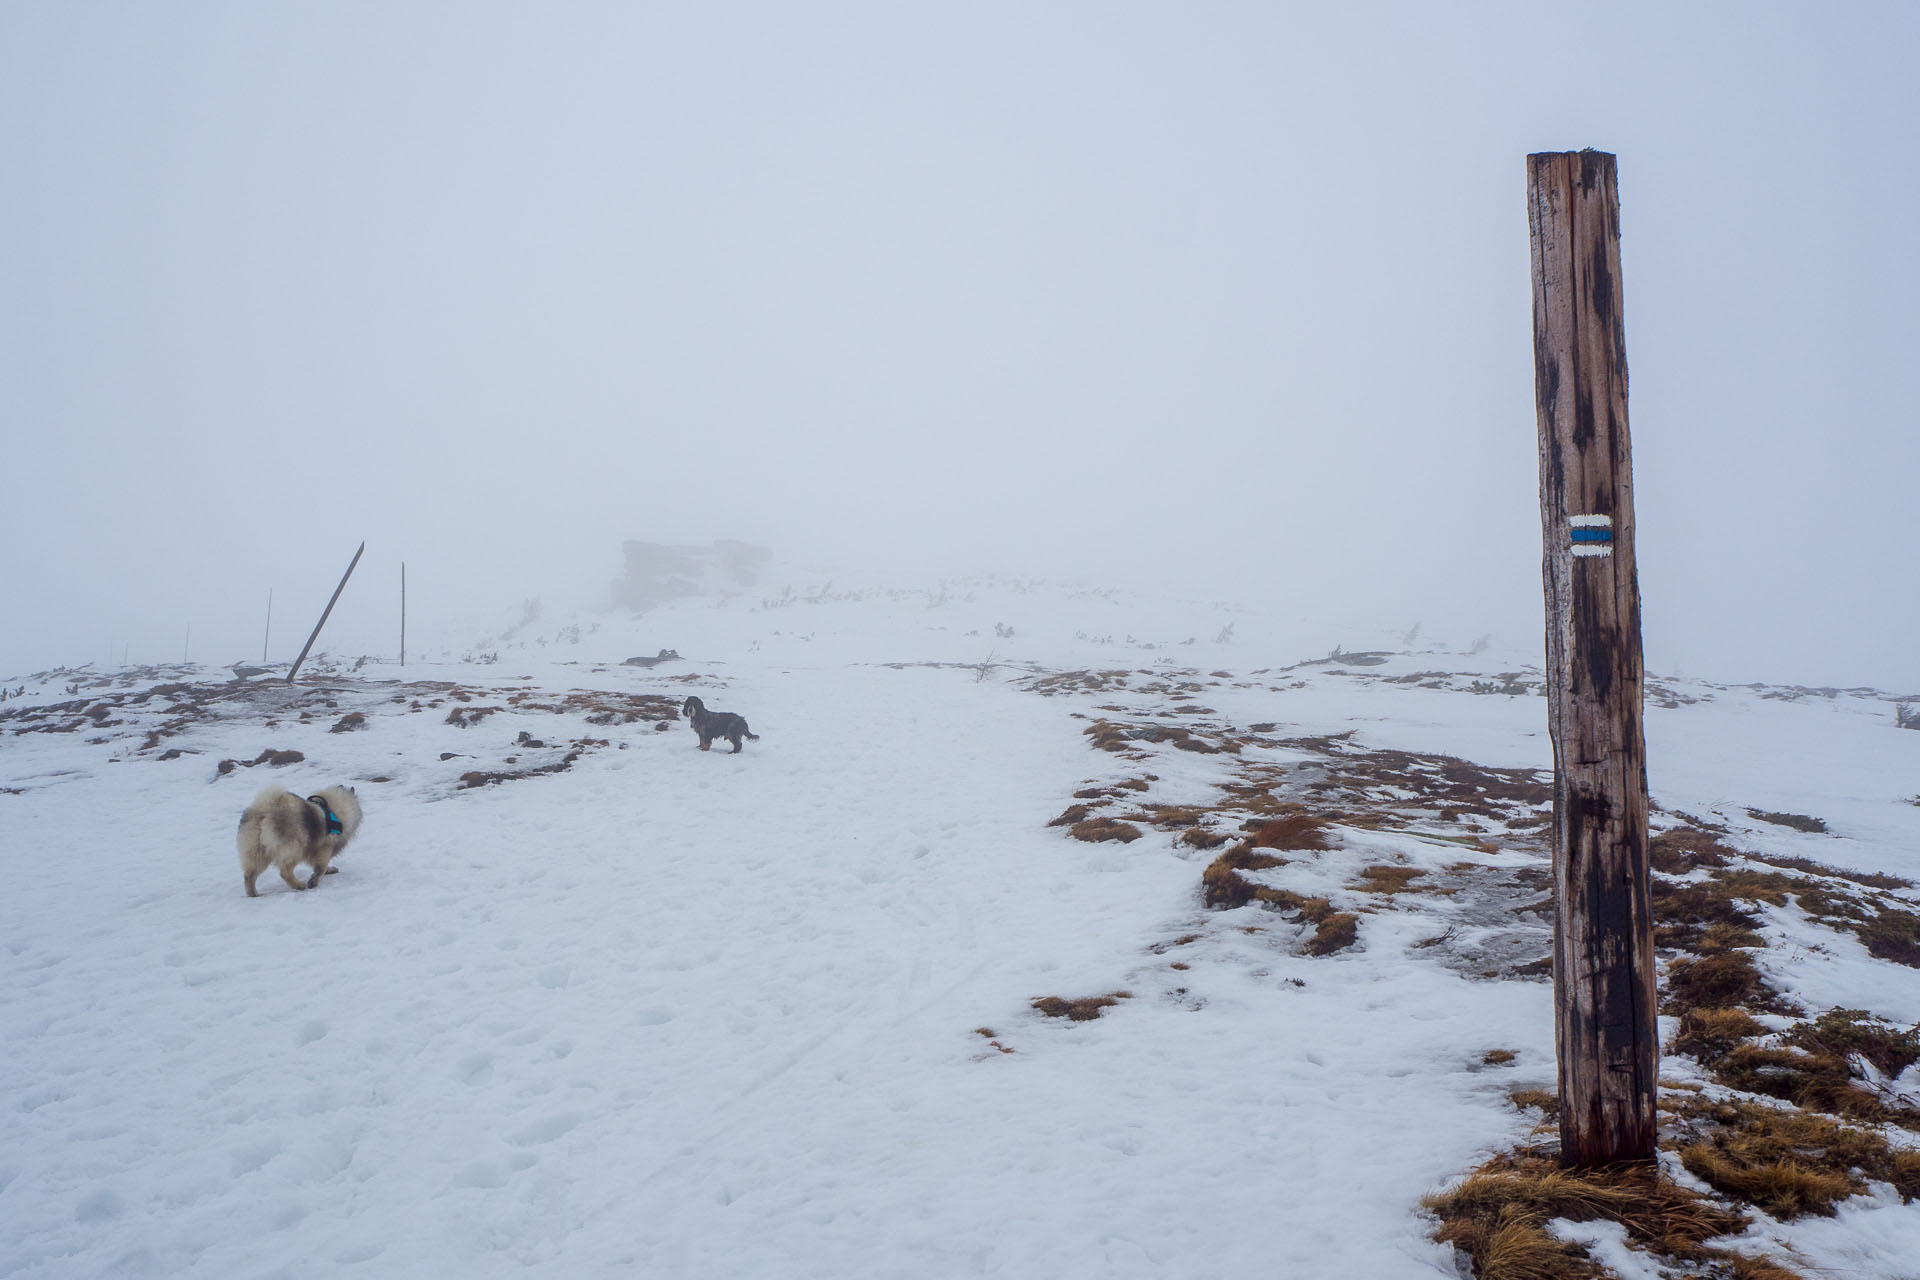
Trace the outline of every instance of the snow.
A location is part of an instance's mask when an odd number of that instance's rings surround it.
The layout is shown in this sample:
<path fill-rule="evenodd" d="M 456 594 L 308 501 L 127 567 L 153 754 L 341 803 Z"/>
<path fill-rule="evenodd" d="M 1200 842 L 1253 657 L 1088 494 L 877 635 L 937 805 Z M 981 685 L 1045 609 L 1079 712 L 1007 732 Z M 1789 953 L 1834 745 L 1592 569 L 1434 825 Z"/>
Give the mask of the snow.
<path fill-rule="evenodd" d="M 1151 703 L 1139 690 L 1041 697 L 1017 685 L 1023 673 L 1088 666 L 1201 673 L 1214 717 L 1530 769 L 1548 760 L 1540 698 L 1462 692 L 1466 681 L 1516 669 L 1510 660 L 1417 653 L 1366 671 L 1298 663 L 1300 630 L 1249 611 L 1027 585 L 847 595 L 770 608 L 757 596 L 691 599 L 587 630 L 581 642 L 507 646 L 497 663 L 381 666 L 319 678 L 332 697 L 268 686 L 216 707 L 167 741 L 186 755 L 137 750 L 166 698 L 117 729 L 1 735 L 0 841 L 9 890 L 0 911 L 5 1057 L 0 1063 L 0 1276 L 628 1275 L 709 1277 L 1456 1275 L 1450 1250 L 1432 1243 L 1417 1201 L 1528 1131 L 1506 1090 L 1553 1085 L 1549 985 L 1466 976 L 1420 948 L 1459 908 L 1441 897 L 1365 916 L 1361 947 L 1320 958 L 1295 953 L 1303 927 L 1256 907 L 1207 913 L 1196 893 L 1203 857 L 1158 831 L 1132 843 L 1083 844 L 1046 825 L 1080 788 L 1142 772 L 1089 746 L 1081 731 L 1102 705 Z M 1730 813 L 1804 805 L 1845 825 L 1843 865 L 1912 872 L 1920 752 L 1880 733 L 1860 699 L 1815 708 L 1700 686 L 1716 699 L 1650 716 L 1650 737 L 1694 753 L 1655 779 L 1661 803 Z M 244 897 L 232 837 L 239 811 L 266 780 L 298 792 L 351 781 L 367 815 L 360 835 L 318 891 Z M 745 714 L 762 740 L 702 754 L 684 722 L 602 724 L 510 704 L 509 692 L 684 695 Z M 1795 994 L 1843 996 L 1912 1019 L 1910 972 L 1878 965 L 1849 939 L 1806 923 L 1827 945 Z M 1920 1257 L 1920 1207 L 1850 1205 L 1842 1222 L 1779 1227 L 1777 1239 L 1856 1267 L 1861 1239 Z M 1346 832 L 1341 848 L 1285 869 L 1298 890 L 1333 893 L 1366 861 L 1458 862 L 1463 849 L 1392 832 Z M 1199 800 L 1223 777 L 1218 758 L 1164 749 L 1153 758 L 1154 800 Z M 1819 725 L 1819 782 L 1776 783 L 1760 753 Z M 578 738 L 605 740 L 563 771 L 465 790 L 462 772 L 549 761 Z M 500 709 L 466 729 L 445 722 L 456 701 L 412 711 L 425 681 L 458 682 Z M 1042 1018 L 1030 998 L 1130 993 L 1088 1023 Z M 303 764 L 213 769 L 271 747 L 304 751 Z M 647 670 L 617 663 L 666 646 L 689 659 Z M 61 702 L 69 674 L 38 682 L 25 705 Z M 1375 679 L 1444 668 L 1446 689 Z M 369 717 L 360 732 L 328 732 L 350 709 Z"/>

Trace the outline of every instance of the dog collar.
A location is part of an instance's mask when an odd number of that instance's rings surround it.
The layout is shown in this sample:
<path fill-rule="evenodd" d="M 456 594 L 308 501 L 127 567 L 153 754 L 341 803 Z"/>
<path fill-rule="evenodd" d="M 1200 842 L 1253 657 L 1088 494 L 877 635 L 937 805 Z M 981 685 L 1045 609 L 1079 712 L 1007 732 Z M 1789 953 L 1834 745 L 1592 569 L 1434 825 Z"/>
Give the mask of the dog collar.
<path fill-rule="evenodd" d="M 307 797 L 308 802 L 319 806 L 325 815 L 326 829 L 326 834 L 343 834 L 343 825 L 322 796 L 315 795 Z"/>

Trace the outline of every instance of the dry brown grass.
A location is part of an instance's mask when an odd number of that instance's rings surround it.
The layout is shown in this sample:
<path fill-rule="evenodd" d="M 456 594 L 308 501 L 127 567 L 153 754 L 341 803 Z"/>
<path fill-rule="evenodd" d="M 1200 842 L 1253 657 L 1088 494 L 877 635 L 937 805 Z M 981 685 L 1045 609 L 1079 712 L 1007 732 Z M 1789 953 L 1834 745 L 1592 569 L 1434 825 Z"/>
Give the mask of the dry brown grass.
<path fill-rule="evenodd" d="M 1253 846 L 1283 850 L 1325 850 L 1331 847 L 1325 832 L 1328 823 L 1303 811 L 1294 811 L 1264 820 L 1251 830 L 1250 842 Z"/>
<path fill-rule="evenodd" d="M 1229 834 L 1200 826 L 1194 826 L 1182 833 L 1177 842 L 1190 847 L 1204 850 L 1216 848 L 1225 843 L 1232 838 Z"/>
<path fill-rule="evenodd" d="M 1788 1218 L 1804 1214 L 1831 1215 L 1837 1202 L 1866 1191 L 1870 1180 L 1891 1183 L 1906 1202 L 1920 1197 L 1920 1152 L 1895 1147 L 1876 1132 L 1803 1110 L 1734 1099 L 1709 1100 L 1692 1097 L 1672 1100 L 1668 1109 L 1678 1120 L 1676 1136 L 1668 1145 L 1677 1149 L 1688 1170 L 1722 1192 L 1748 1201 L 1778 1217 Z"/>
<path fill-rule="evenodd" d="M 1805 857 L 1773 854 L 1755 850 L 1742 856 L 1778 868 L 1797 871 L 1810 875 L 1829 877 L 1868 887 L 1883 889 L 1899 889 L 1916 887 L 1913 881 L 1894 875 L 1875 872 L 1870 873 L 1829 866 Z"/>
<path fill-rule="evenodd" d="M 1649 842 L 1649 861 L 1654 871 L 1670 875 L 1679 875 L 1705 867 L 1724 867 L 1733 859 L 1741 856 L 1738 851 L 1720 842 L 1713 833 L 1693 827 L 1683 827 L 1653 835 Z"/>
<path fill-rule="evenodd" d="M 1251 844 L 1243 841 L 1219 856 L 1206 868 L 1201 877 L 1203 900 L 1210 909 L 1229 909 L 1243 906 L 1254 899 L 1260 887 L 1243 878 L 1238 872 L 1264 870 L 1285 865 L 1285 860 L 1274 856 L 1255 852 Z"/>
<path fill-rule="evenodd" d="M 1739 899 L 1715 879 L 1677 884 L 1656 876 L 1651 884 L 1651 905 L 1655 921 L 1654 939 L 1657 947 L 1697 950 L 1760 946 L 1763 940 L 1755 930 L 1760 918 L 1739 904 Z"/>
<path fill-rule="evenodd" d="M 1427 873 L 1422 869 L 1401 865 L 1377 864 L 1362 868 L 1359 880 L 1348 886 L 1356 891 L 1388 896 L 1410 891 L 1412 881 L 1426 877 Z"/>
<path fill-rule="evenodd" d="M 1092 806 L 1085 804 L 1074 804 L 1065 809 L 1060 815 L 1048 823 L 1049 828 L 1074 824 L 1086 819 L 1092 811 Z"/>
<path fill-rule="evenodd" d="M 1745 1227 L 1745 1216 L 1660 1176 L 1657 1167 L 1647 1162 L 1586 1172 L 1564 1169 L 1545 1151 L 1524 1150 L 1497 1155 L 1452 1189 L 1426 1198 L 1422 1204 L 1441 1221 L 1434 1237 L 1466 1252 L 1479 1278 L 1529 1276 L 1552 1280 L 1606 1275 L 1574 1248 L 1546 1233 L 1543 1224 L 1555 1219 L 1616 1222 L 1625 1228 L 1633 1244 L 1669 1258 L 1703 1262 L 1714 1255 L 1704 1241 Z"/>
<path fill-rule="evenodd" d="M 1746 1039 L 1764 1034 L 1766 1028 L 1741 1008 L 1694 1008 L 1682 1014 L 1678 1031 L 1668 1047 L 1669 1052 L 1693 1056 L 1704 1063 L 1718 1059 Z"/>
<path fill-rule="evenodd" d="M 1485 1053 L 1482 1058 L 1483 1065 L 1497 1066 L 1510 1064 L 1519 1056 L 1514 1051 L 1503 1049 L 1495 1049 Z"/>
<path fill-rule="evenodd" d="M 1113 842 L 1128 843 L 1140 838 L 1143 834 L 1139 828 L 1129 823 L 1108 817 L 1095 817 L 1076 822 L 1069 829 L 1069 834 L 1076 839 L 1088 842 Z"/>
<path fill-rule="evenodd" d="M 1747 952 L 1729 949 L 1693 958 L 1681 957 L 1673 961 L 1667 970 L 1662 1011 L 1682 1016 L 1691 1009 L 1723 1009 L 1743 1007 L 1753 1009 L 1776 1009 L 1781 1007 L 1780 995 L 1768 984 Z"/>
<path fill-rule="evenodd" d="M 1304 944 L 1307 955 L 1324 956 L 1354 945 L 1357 940 L 1358 916 L 1352 913 L 1336 912 L 1317 921 L 1314 935 Z"/>
<path fill-rule="evenodd" d="M 1128 991 L 1117 991 L 1107 995 L 1087 997 L 1069 1000 L 1055 996 L 1037 997 L 1030 1000 L 1030 1006 L 1045 1017 L 1063 1017 L 1071 1021 L 1090 1021 L 1098 1018 L 1104 1009 L 1114 1006 L 1121 1000 L 1132 998 Z"/>
<path fill-rule="evenodd" d="M 1920 1058 L 1920 1025 L 1903 1030 L 1863 1010 L 1833 1009 L 1809 1023 L 1802 1023 L 1787 1034 L 1788 1041 L 1809 1052 L 1843 1059 L 1856 1053 L 1887 1077 L 1897 1077 Z"/>

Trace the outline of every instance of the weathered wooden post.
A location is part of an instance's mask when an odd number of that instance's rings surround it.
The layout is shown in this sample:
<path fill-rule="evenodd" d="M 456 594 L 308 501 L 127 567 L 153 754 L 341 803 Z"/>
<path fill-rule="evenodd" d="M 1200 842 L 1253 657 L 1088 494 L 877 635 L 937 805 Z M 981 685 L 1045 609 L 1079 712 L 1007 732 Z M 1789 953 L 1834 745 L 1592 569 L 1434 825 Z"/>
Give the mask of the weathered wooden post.
<path fill-rule="evenodd" d="M 300 668 L 328 618 L 364 551 L 364 540 L 359 546 L 354 555 L 308 640 L 290 669 L 287 679 L 289 686 L 293 683 Z"/>
<path fill-rule="evenodd" d="M 1528 156 L 1529 200 L 1549 712 L 1555 767 L 1554 858 L 1556 1030 L 1563 1163 L 1581 1168 L 1655 1157 L 1658 1052 L 1655 960 L 1650 909 L 1640 604 L 1637 582 L 1615 156 L 1589 150 Z"/>

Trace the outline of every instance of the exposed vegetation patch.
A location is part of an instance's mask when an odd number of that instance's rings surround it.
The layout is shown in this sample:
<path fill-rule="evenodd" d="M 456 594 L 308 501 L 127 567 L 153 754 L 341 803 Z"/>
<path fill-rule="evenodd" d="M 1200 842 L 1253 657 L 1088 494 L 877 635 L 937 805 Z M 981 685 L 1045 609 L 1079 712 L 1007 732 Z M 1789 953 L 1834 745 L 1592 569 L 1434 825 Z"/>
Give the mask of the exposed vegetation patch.
<path fill-rule="evenodd" d="M 1109 817 L 1094 817 L 1073 823 L 1069 828 L 1069 833 L 1073 838 L 1088 842 L 1112 842 L 1129 843 L 1140 838 L 1143 833 L 1137 826 Z"/>
<path fill-rule="evenodd" d="M 352 712 L 342 716 L 329 730 L 330 733 L 342 733 L 365 729 L 367 722 L 367 717 L 361 712 Z"/>
<path fill-rule="evenodd" d="M 1258 848 L 1272 848 L 1282 850 L 1325 850 L 1331 847 L 1326 834 L 1327 823 L 1322 819 L 1313 816 L 1296 807 L 1293 811 L 1250 825 L 1251 833 L 1248 843 Z"/>
<path fill-rule="evenodd" d="M 1243 841 L 1218 857 L 1203 871 L 1201 881 L 1203 899 L 1207 907 L 1218 910 L 1244 906 L 1258 895 L 1277 892 L 1258 885 L 1241 877 L 1240 872 L 1265 870 L 1284 865 L 1286 860 L 1270 855 L 1257 852 L 1251 843 Z"/>
<path fill-rule="evenodd" d="M 1829 831 L 1826 823 L 1820 819 L 1804 815 L 1780 812 L 1759 811 L 1751 808 L 1746 811 L 1748 815 L 1756 820 L 1811 834 L 1825 834 Z"/>
<path fill-rule="evenodd" d="M 1665 1146 L 1678 1151 L 1686 1169 L 1714 1187 L 1783 1219 L 1810 1214 L 1830 1216 L 1839 1200 L 1868 1191 L 1868 1181 L 1890 1182 L 1906 1202 L 1920 1198 L 1920 1151 L 1894 1146 L 1876 1132 L 1802 1110 L 1737 1099 L 1708 1099 L 1698 1096 L 1670 1095 L 1665 1108 L 1675 1123 Z"/>
<path fill-rule="evenodd" d="M 500 706 L 479 706 L 463 705 L 454 708 L 446 717 L 445 723 L 461 728 L 468 728 L 478 723 L 486 717 L 502 710 Z"/>
<path fill-rule="evenodd" d="M 253 767 L 264 764 L 276 767 L 299 763 L 305 760 L 304 754 L 296 750 L 283 750 L 267 748 L 252 760 L 242 761 L 231 759 L 223 759 L 216 767 L 217 775 L 224 776 L 241 767 Z"/>
<path fill-rule="evenodd" d="M 1613 1222 L 1623 1227 L 1634 1246 L 1671 1260 L 1699 1264 L 1717 1261 L 1731 1266 L 1737 1255 L 1705 1246 L 1707 1240 L 1744 1229 L 1746 1216 L 1663 1176 L 1651 1165 L 1627 1165 L 1599 1171 L 1566 1171 L 1546 1149 L 1523 1149 L 1494 1156 L 1452 1189 L 1425 1198 L 1422 1205 L 1439 1220 L 1434 1237 L 1461 1250 L 1481 1280 L 1582 1280 L 1610 1275 L 1579 1247 L 1550 1234 L 1546 1225 L 1553 1220 Z"/>
<path fill-rule="evenodd" d="M 1070 1000 L 1055 996 L 1037 997 L 1030 1000 L 1030 1007 L 1047 1017 L 1062 1018 L 1077 1022 L 1097 1019 L 1105 1009 L 1116 1005 L 1119 1001 L 1131 998 L 1131 993 L 1123 990 L 1100 996 L 1083 997 Z"/>
<path fill-rule="evenodd" d="M 1411 891 L 1412 882 L 1427 876 L 1427 872 L 1422 869 L 1403 865 L 1377 864 L 1363 868 L 1357 881 L 1347 887 L 1356 891 L 1386 896 Z"/>
<path fill-rule="evenodd" d="M 547 764 L 512 770 L 492 771 L 480 770 L 463 773 L 459 781 L 459 789 L 468 789 L 510 781 L 558 773 L 570 769 L 577 760 L 589 750 L 609 746 L 609 741 L 600 739 L 580 739 L 575 741 L 563 757 Z"/>

